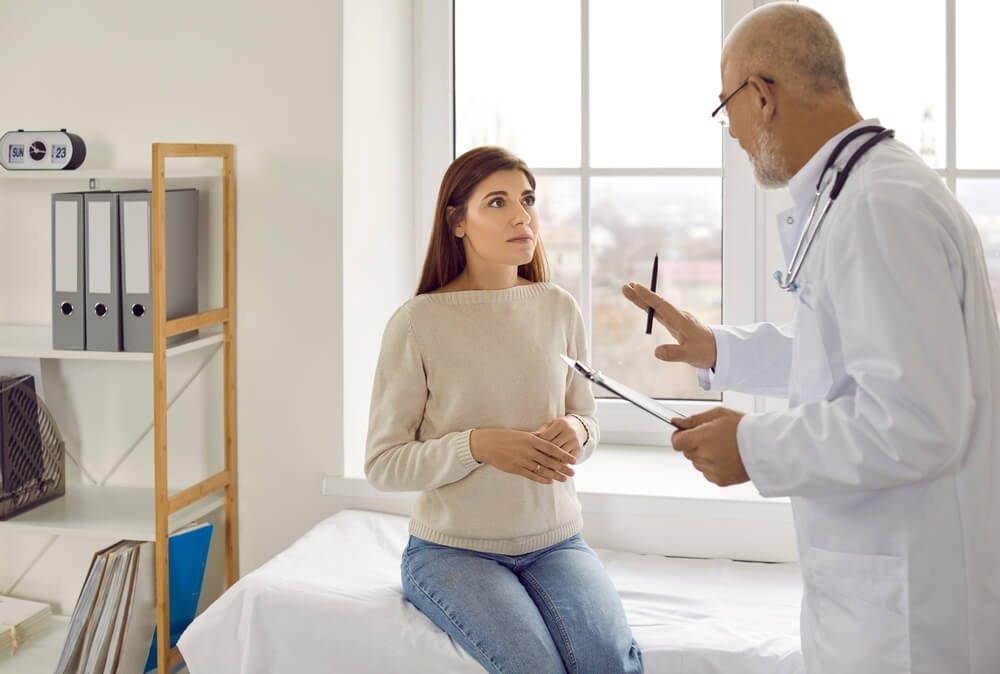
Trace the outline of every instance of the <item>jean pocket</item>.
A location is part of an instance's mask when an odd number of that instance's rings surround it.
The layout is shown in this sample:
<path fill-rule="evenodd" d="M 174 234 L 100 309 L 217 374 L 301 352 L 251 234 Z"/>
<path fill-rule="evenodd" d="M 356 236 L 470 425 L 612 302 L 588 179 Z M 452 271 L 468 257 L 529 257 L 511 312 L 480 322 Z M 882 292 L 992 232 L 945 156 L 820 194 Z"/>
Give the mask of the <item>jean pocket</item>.
<path fill-rule="evenodd" d="M 813 547 L 807 549 L 803 564 L 805 601 L 803 620 L 803 648 L 807 659 L 831 672 L 872 671 L 888 674 L 910 671 L 908 580 L 906 559 L 901 556 L 837 552 Z"/>

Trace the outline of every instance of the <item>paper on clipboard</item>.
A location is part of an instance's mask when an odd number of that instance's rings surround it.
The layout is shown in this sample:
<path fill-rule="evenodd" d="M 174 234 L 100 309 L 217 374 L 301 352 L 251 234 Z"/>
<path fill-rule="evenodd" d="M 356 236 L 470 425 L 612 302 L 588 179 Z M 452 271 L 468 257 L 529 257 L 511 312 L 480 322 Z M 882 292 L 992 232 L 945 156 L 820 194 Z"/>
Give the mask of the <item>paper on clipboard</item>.
<path fill-rule="evenodd" d="M 619 397 L 628 401 L 676 429 L 677 427 L 670 421 L 673 418 L 686 416 L 664 405 L 652 398 L 636 391 L 588 366 L 563 354 L 559 354 L 563 361 L 578 375 L 598 385 Z"/>

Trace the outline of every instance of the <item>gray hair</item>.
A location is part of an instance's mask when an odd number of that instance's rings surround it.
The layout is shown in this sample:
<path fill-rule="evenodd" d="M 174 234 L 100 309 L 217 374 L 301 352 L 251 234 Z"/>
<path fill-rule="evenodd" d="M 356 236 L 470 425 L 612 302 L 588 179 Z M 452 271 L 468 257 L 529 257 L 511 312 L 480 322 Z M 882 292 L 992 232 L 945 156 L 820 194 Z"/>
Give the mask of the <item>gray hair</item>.
<path fill-rule="evenodd" d="M 808 98 L 816 96 L 838 95 L 848 101 L 852 100 L 842 47 L 831 24 L 814 9 L 792 2 L 779 2 L 765 5 L 747 14 L 733 29 L 726 40 L 726 48 L 732 50 L 731 58 L 736 60 L 745 76 L 754 74 L 773 77 L 781 83 L 798 89 Z"/>

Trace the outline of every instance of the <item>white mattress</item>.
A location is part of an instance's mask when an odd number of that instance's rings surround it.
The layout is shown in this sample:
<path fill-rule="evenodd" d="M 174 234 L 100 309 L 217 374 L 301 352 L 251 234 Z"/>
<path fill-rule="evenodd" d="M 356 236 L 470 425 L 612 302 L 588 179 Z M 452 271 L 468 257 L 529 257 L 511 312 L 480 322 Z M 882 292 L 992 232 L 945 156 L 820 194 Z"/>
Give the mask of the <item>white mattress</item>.
<path fill-rule="evenodd" d="M 403 598 L 400 580 L 400 557 L 408 537 L 406 517 L 347 509 L 325 520 L 263 566 L 241 579 L 194 621 L 180 638 L 179 646 L 192 674 L 331 672 L 345 673 L 428 672 L 482 672 L 478 664 Z M 597 549 L 622 597 L 630 625 L 643 653 L 645 672 L 679 674 L 787 674 L 804 672 L 799 643 L 798 619 L 801 585 L 796 564 L 767 564 L 651 556 Z"/>

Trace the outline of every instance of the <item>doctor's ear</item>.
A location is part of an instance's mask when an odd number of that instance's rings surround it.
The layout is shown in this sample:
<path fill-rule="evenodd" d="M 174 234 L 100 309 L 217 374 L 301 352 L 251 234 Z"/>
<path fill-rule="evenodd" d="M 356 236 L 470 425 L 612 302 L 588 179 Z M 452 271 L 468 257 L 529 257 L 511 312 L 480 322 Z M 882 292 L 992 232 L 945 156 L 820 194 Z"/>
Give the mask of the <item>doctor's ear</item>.
<path fill-rule="evenodd" d="M 773 79 L 759 76 L 751 76 L 749 79 L 749 85 L 751 88 L 751 92 L 754 97 L 754 104 L 766 118 L 770 118 L 774 116 L 776 109 L 775 105 L 776 101 L 775 96 L 775 83 Z"/>

